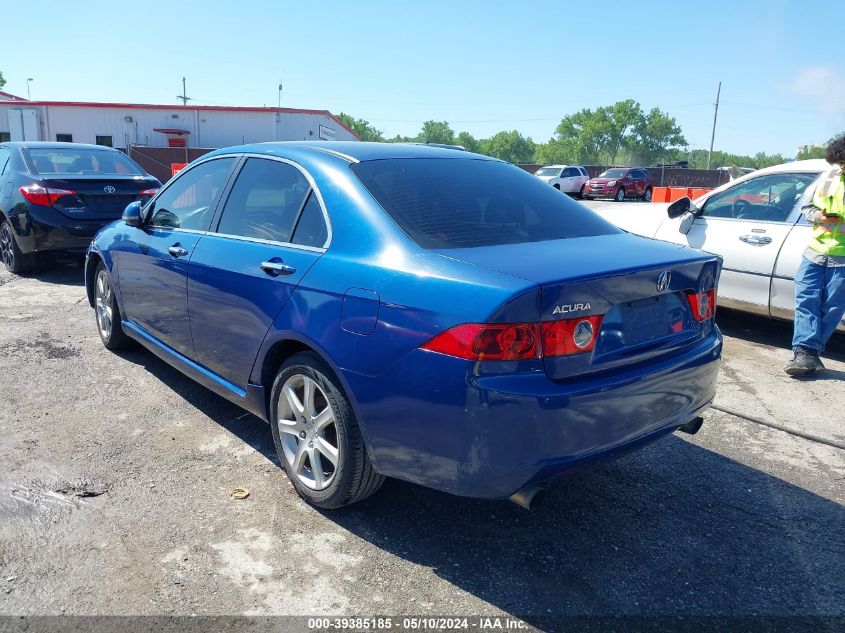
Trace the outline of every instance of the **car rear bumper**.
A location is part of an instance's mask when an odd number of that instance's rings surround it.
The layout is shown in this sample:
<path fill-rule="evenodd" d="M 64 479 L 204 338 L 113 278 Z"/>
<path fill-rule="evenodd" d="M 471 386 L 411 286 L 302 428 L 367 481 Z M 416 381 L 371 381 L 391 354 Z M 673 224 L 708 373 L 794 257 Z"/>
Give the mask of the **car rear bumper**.
<path fill-rule="evenodd" d="M 88 220 L 69 218 L 51 207 L 35 205 L 29 205 L 28 213 L 11 214 L 11 221 L 16 233 L 19 246 L 23 252 L 68 251 L 84 252 L 97 232 L 106 225 L 114 221 L 114 219 L 106 219 Z"/>
<path fill-rule="evenodd" d="M 481 374 L 474 364 L 423 350 L 414 351 L 388 373 L 374 378 L 344 375 L 356 397 L 361 425 L 375 469 L 383 474 L 460 495 L 484 498 L 505 498 L 529 484 L 548 480 L 634 449 L 677 429 L 699 415 L 713 399 L 723 339 L 715 327 L 714 334 L 679 353 L 639 367 L 555 383 L 541 371 L 515 374 L 511 372 Z"/>

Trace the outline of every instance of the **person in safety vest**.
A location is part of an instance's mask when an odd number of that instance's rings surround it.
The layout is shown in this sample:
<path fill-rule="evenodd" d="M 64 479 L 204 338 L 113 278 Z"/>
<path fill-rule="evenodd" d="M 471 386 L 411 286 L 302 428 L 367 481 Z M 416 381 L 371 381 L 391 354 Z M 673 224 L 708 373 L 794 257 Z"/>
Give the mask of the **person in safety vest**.
<path fill-rule="evenodd" d="M 813 223 L 812 237 L 795 277 L 795 295 L 796 299 L 792 359 L 785 364 L 784 371 L 791 376 L 804 376 L 825 368 L 819 357 L 845 313 L 845 195 L 845 134 L 841 134 L 830 143 L 826 151 L 826 159 L 834 168 L 822 174 L 810 208 L 806 213 L 807 220 Z"/>

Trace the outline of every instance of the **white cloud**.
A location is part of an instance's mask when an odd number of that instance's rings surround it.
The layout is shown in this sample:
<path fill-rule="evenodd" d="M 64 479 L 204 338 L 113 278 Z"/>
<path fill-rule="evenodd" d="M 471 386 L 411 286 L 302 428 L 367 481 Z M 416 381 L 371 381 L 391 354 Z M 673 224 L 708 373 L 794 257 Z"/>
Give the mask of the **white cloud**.
<path fill-rule="evenodd" d="M 824 114 L 845 116 L 845 76 L 838 69 L 831 66 L 818 65 L 805 67 L 799 70 L 790 86 L 790 91 L 804 98 Z"/>

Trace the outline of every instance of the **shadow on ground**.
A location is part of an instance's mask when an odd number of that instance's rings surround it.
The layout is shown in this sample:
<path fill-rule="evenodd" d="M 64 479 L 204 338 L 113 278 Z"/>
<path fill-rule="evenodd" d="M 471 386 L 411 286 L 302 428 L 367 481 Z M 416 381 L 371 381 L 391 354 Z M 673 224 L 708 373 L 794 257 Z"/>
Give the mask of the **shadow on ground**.
<path fill-rule="evenodd" d="M 821 615 L 842 613 L 841 597 L 845 591 L 845 543 L 843 533 L 845 507 L 674 435 L 636 453 L 562 480 L 540 495 L 529 512 L 512 504 L 455 497 L 391 479 L 376 496 L 352 507 L 324 513 L 326 518 L 364 540 L 400 558 L 432 569 L 440 578 L 494 606 L 544 628 L 551 618 L 573 615 Z M 277 464 L 269 426 L 197 384 L 144 350 L 123 353 L 125 359 L 138 363 L 212 419 Z"/>
<path fill-rule="evenodd" d="M 717 312 L 717 323 L 724 334 L 752 342 L 785 349 L 791 349 L 793 322 L 768 318 L 720 307 Z M 845 333 L 835 332 L 828 345 L 824 356 L 845 362 Z"/>

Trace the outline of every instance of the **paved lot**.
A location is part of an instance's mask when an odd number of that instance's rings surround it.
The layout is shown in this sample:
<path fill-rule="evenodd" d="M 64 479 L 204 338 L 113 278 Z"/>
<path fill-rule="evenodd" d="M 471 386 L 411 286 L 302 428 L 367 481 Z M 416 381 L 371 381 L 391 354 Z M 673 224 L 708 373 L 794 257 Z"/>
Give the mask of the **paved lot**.
<path fill-rule="evenodd" d="M 461 499 L 392 480 L 374 499 L 341 511 L 320 513 L 298 500 L 276 462 L 269 428 L 140 349 L 116 356 L 101 347 L 80 280 L 80 265 L 72 262 L 32 280 L 0 275 L 0 614 L 460 614 L 517 614 L 536 624 L 549 615 L 769 614 L 842 614 L 845 591 L 845 453 L 712 410 L 698 436 L 673 435 L 637 453 L 565 480 L 541 495 L 530 512 L 509 503 Z M 825 360 L 830 370 L 817 381 L 793 381 L 779 371 L 788 354 L 790 326 L 721 310 L 717 318 L 727 337 L 718 403 L 843 441 L 843 420 L 827 420 L 815 401 L 841 391 L 845 374 L 845 337 L 839 338 Z M 233 501 L 227 493 L 237 485 L 252 491 L 247 500 Z"/>

